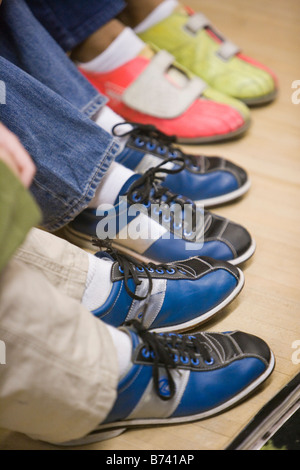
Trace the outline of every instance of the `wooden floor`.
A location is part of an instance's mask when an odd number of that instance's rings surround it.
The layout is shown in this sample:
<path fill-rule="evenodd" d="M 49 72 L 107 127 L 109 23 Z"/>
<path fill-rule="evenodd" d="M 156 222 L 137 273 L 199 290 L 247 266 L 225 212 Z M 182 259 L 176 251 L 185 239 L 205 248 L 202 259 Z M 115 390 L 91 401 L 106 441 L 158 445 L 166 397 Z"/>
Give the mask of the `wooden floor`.
<path fill-rule="evenodd" d="M 189 149 L 195 153 L 204 152 L 209 155 L 223 155 L 249 170 L 253 184 L 250 193 L 239 202 L 213 210 L 218 213 L 244 225 L 250 230 L 257 242 L 257 251 L 253 259 L 244 266 L 246 285 L 239 298 L 213 321 L 206 324 L 204 329 L 212 331 L 243 330 L 260 336 L 268 342 L 276 356 L 276 367 L 272 376 L 254 396 L 233 409 L 219 416 L 191 424 L 151 429 L 129 431 L 114 439 L 86 447 L 83 449 L 125 450 L 223 450 L 260 409 L 265 404 L 299 372 L 300 365 L 293 364 L 292 355 L 295 351 L 292 347 L 295 341 L 300 341 L 300 187 L 300 106 L 292 103 L 292 82 L 300 78 L 300 0 L 190 0 L 189 5 L 203 12 L 232 40 L 242 46 L 245 52 L 274 69 L 279 76 L 281 92 L 276 102 L 269 106 L 252 110 L 253 126 L 245 138 L 234 142 Z M 0 449 L 56 449 L 52 446 L 33 441 L 23 435 L 1 432 L 0 437 Z"/>

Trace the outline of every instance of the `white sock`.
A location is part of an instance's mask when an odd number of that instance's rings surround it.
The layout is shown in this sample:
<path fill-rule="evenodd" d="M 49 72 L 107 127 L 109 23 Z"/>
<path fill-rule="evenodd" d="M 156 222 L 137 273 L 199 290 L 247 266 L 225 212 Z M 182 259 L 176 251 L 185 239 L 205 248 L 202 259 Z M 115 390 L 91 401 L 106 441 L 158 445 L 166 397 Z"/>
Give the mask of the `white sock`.
<path fill-rule="evenodd" d="M 123 65 L 127 62 L 133 59 L 145 48 L 145 44 L 135 33 L 130 27 L 126 27 L 104 52 L 92 60 L 86 63 L 77 63 L 78 66 L 84 70 L 91 72 L 107 73 Z"/>
<path fill-rule="evenodd" d="M 107 299 L 111 291 L 112 286 L 111 277 L 111 269 L 113 262 L 107 258 L 101 259 L 88 253 L 89 259 L 89 267 L 86 284 L 86 288 L 82 299 L 82 303 L 90 312 L 101 306 Z M 109 325 L 106 325 L 114 343 L 117 352 L 120 378 L 127 372 L 131 365 L 132 343 L 129 335 L 128 334 Z"/>
<path fill-rule="evenodd" d="M 163 0 L 165 1 L 158 6 L 133 30 L 137 33 L 141 33 L 145 31 L 161 21 L 165 19 L 172 14 L 174 10 L 180 3 L 176 0 Z"/>
<path fill-rule="evenodd" d="M 110 204 L 114 205 L 117 198 L 121 189 L 126 182 L 134 173 L 133 171 L 114 161 L 107 172 L 103 178 L 95 193 L 95 195 L 91 202 L 90 201 L 89 207 L 95 209 L 102 204 Z"/>
<path fill-rule="evenodd" d="M 112 130 L 114 126 L 120 123 L 124 123 L 124 119 L 107 106 L 104 106 L 100 111 L 97 116 L 95 122 L 108 133 L 112 134 Z"/>
<path fill-rule="evenodd" d="M 111 109 L 107 106 L 104 106 L 100 111 L 95 121 L 101 128 L 112 135 L 112 131 L 114 126 L 121 123 L 125 123 L 124 119 L 117 114 Z M 120 153 L 124 149 L 129 137 L 125 136 L 123 137 L 118 137 L 120 148 Z M 129 124 L 125 124 L 121 126 L 121 132 L 124 133 L 129 132 L 133 127 Z"/>
<path fill-rule="evenodd" d="M 86 281 L 86 287 L 82 299 L 82 303 L 90 312 L 102 306 L 107 299 L 110 293 L 112 288 L 111 275 L 111 270 L 113 261 L 106 258 L 102 259 L 88 253 L 89 261 L 89 266 L 88 273 Z"/>
<path fill-rule="evenodd" d="M 125 332 L 113 327 L 109 325 L 106 325 L 110 334 L 116 349 L 118 359 L 119 371 L 119 378 L 122 378 L 132 365 L 131 361 L 132 351 L 132 344 L 130 336 Z"/>

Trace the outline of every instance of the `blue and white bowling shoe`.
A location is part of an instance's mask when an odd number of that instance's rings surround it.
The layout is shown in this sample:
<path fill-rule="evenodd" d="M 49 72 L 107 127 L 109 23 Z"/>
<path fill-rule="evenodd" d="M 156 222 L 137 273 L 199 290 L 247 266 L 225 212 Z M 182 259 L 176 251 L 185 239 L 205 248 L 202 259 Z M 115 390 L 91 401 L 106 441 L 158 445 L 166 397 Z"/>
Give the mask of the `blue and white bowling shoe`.
<path fill-rule="evenodd" d="M 202 155 L 189 155 L 173 145 L 177 138 L 168 136 L 157 130 L 154 126 L 135 124 L 130 124 L 129 131 L 125 131 L 129 123 L 123 123 L 114 127 L 114 134 L 119 135 L 123 133 L 128 136 L 127 145 L 117 158 L 117 162 L 142 175 L 149 169 L 158 166 L 163 160 L 168 160 L 167 167 L 182 170 L 176 173 L 166 175 L 162 184 L 176 194 L 182 194 L 192 200 L 197 204 L 207 208 L 229 202 L 241 197 L 251 188 L 251 182 L 246 171 L 230 161 L 221 157 L 210 157 Z"/>
<path fill-rule="evenodd" d="M 261 338 L 242 332 L 212 333 L 202 332 L 194 335 L 166 334 L 152 333 L 141 329 L 140 325 L 136 323 L 123 329 L 129 334 L 132 342 L 132 359 L 127 371 L 119 382 L 116 401 L 106 419 L 91 433 L 79 441 L 69 443 L 66 445 L 86 444 L 114 437 L 132 427 L 151 426 L 186 423 L 206 418 L 219 413 L 238 403 L 259 387 L 272 373 L 275 363 L 274 356 L 268 345 Z"/>
<path fill-rule="evenodd" d="M 82 247 L 93 249 L 91 242 L 92 238 L 111 239 L 115 248 L 145 262 L 165 263 L 182 260 L 197 256 L 205 256 L 237 265 L 249 259 L 255 252 L 255 242 L 247 230 L 240 225 L 200 208 L 191 200 L 181 195 L 175 194 L 161 184 L 161 178 L 165 175 L 175 175 L 181 170 L 177 168 L 167 169 L 164 161 L 159 165 L 146 171 L 143 175 L 135 174 L 124 184 L 114 205 L 104 206 L 97 209 L 87 209 L 77 216 L 65 229 L 65 237 L 73 243 Z M 176 162 L 180 165 L 180 159 Z"/>
<path fill-rule="evenodd" d="M 184 261 L 158 265 L 152 264 L 142 264 L 133 259 L 123 255 L 106 244 L 108 250 L 100 252 L 96 255 L 111 261 L 111 277 L 112 287 L 109 295 L 104 304 L 92 311 L 94 315 L 110 325 L 118 327 L 129 321 L 140 320 L 146 329 L 158 332 L 182 331 L 196 327 L 214 316 L 237 297 L 244 285 L 244 275 L 240 269 L 228 263 L 208 258 L 195 257 Z"/>

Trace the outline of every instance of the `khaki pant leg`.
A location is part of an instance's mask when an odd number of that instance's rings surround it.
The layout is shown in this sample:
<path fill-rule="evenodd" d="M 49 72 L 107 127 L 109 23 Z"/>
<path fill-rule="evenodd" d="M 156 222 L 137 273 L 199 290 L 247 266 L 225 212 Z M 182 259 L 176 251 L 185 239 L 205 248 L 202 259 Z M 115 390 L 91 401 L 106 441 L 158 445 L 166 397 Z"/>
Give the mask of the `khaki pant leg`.
<path fill-rule="evenodd" d="M 85 287 L 89 263 L 87 253 L 83 250 L 64 240 L 50 233 L 37 229 L 32 229 L 26 239 L 24 243 L 15 255 L 15 258 L 20 260 L 45 277 L 63 293 L 75 299 L 81 301 Z"/>
<path fill-rule="evenodd" d="M 105 324 L 84 309 L 80 303 L 63 293 L 44 276 L 19 260 L 13 259 L 0 275 L 0 339 L 6 347 L 6 364 L 0 364 L 0 427 L 10 430 L 24 433 L 34 438 L 54 443 L 58 443 L 82 437 L 89 432 L 106 417 L 114 403 L 118 377 L 117 356 Z M 68 288 L 64 278 L 60 285 Z"/>

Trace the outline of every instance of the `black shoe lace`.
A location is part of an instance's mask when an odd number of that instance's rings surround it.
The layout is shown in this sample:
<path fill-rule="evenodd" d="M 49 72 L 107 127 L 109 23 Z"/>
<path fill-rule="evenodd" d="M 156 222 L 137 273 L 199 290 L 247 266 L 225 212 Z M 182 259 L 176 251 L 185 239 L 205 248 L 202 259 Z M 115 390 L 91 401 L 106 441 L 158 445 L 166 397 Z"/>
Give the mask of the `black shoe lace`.
<path fill-rule="evenodd" d="M 209 346 L 199 340 L 199 336 L 174 334 L 158 334 L 152 333 L 145 329 L 140 322 L 134 320 L 126 323 L 126 326 L 133 327 L 144 343 L 143 346 L 150 354 L 152 359 L 151 363 L 153 370 L 153 380 L 156 393 L 163 400 L 169 400 L 174 397 L 176 390 L 175 382 L 170 370 L 178 369 L 178 358 L 183 358 L 185 364 L 194 364 L 195 366 L 200 364 L 200 359 L 209 363 L 211 359 Z M 167 395 L 161 392 L 160 383 L 160 368 L 164 369 L 168 380 L 169 392 Z"/>
<path fill-rule="evenodd" d="M 197 224 L 197 209 L 195 203 L 191 200 L 182 196 L 172 192 L 161 184 L 165 179 L 167 175 L 174 174 L 178 174 L 186 168 L 195 173 L 200 173 L 203 165 L 205 165 L 206 156 L 196 157 L 184 154 L 180 149 L 173 146 L 177 139 L 175 136 L 169 136 L 158 130 L 155 126 L 139 124 L 132 122 L 124 122 L 114 126 L 113 130 L 113 134 L 120 137 L 131 136 L 140 141 L 140 147 L 150 145 L 150 149 L 158 148 L 163 159 L 161 163 L 155 167 L 148 170 L 137 180 L 132 184 L 127 194 L 128 199 L 131 204 L 139 203 L 144 205 L 149 208 L 151 199 L 163 207 L 157 216 L 162 223 L 164 207 L 167 214 L 168 224 L 170 215 L 174 230 L 177 236 L 187 238 L 191 241 L 196 238 Z M 181 223 L 183 210 L 190 214 L 188 226 L 184 227 Z M 125 130 L 122 134 L 116 130 L 130 124 L 131 130 Z M 165 166 L 169 162 L 176 165 L 170 169 Z M 171 205 L 176 211 L 168 211 Z"/>
<path fill-rule="evenodd" d="M 144 318 L 149 306 L 149 300 L 144 304 L 142 315 L 139 319 L 134 319 L 124 323 L 125 327 L 133 327 L 143 342 L 143 347 L 150 353 L 152 360 L 153 380 L 156 393 L 163 400 L 171 400 L 176 391 L 175 383 L 172 375 L 171 370 L 178 368 L 178 359 L 184 359 L 184 365 L 191 364 L 196 365 L 200 363 L 200 358 L 208 362 L 211 360 L 208 345 L 199 341 L 198 336 L 174 334 L 157 334 L 149 332 L 144 326 Z M 171 269 L 169 264 L 140 263 L 135 259 L 128 255 L 121 253 L 116 249 L 112 247 L 112 243 L 110 239 L 105 240 L 93 239 L 93 244 L 105 252 L 118 263 L 124 278 L 124 283 L 126 291 L 133 299 L 140 300 L 149 299 L 152 289 L 152 278 L 151 271 L 155 269 Z M 146 272 L 149 282 L 148 291 L 145 297 L 140 297 L 130 290 L 128 283 L 129 278 L 132 278 L 137 286 L 142 282 L 139 276 L 136 268 L 141 269 Z M 169 391 L 167 395 L 162 393 L 160 387 L 160 368 L 164 369 L 166 373 L 168 383 Z M 180 270 L 182 273 L 184 268 L 181 263 L 179 267 L 172 263 L 172 271 Z"/>
<path fill-rule="evenodd" d="M 197 157 L 183 153 L 179 148 L 173 145 L 177 143 L 177 137 L 173 135 L 171 136 L 165 134 L 152 125 L 145 125 L 129 121 L 127 122 L 120 123 L 114 126 L 112 131 L 114 136 L 123 137 L 130 136 L 135 140 L 138 147 L 147 149 L 148 150 L 157 150 L 161 157 L 167 159 L 172 158 L 182 162 L 182 167 L 178 170 L 181 171 L 185 168 L 187 168 L 194 173 L 200 173 L 205 164 L 207 158 L 203 155 L 198 155 Z M 119 131 L 122 127 L 128 125 L 132 126 L 130 130 L 125 130 L 123 133 Z"/>
<path fill-rule="evenodd" d="M 113 135 L 120 137 L 132 136 L 137 137 L 144 137 L 158 141 L 159 141 L 167 145 L 172 144 L 177 142 L 177 137 L 174 135 L 170 136 L 157 129 L 154 125 L 142 124 L 134 122 L 128 121 L 124 121 L 126 122 L 119 123 L 114 126 L 112 130 Z M 123 127 L 128 127 L 128 124 L 132 129 L 126 130 L 122 133 L 118 132 L 117 130 Z"/>
<path fill-rule="evenodd" d="M 184 164 L 182 159 L 176 159 L 176 163 L 180 167 L 169 169 L 163 167 L 168 161 L 175 162 L 175 158 L 170 158 L 155 167 L 148 170 L 135 181 L 132 184 L 127 194 L 128 201 L 132 204 L 142 204 L 149 210 L 152 204 L 156 204 L 159 208 L 156 214 L 158 221 L 164 225 L 164 216 L 166 217 L 168 229 L 172 227 L 175 234 L 181 238 L 187 238 L 191 241 L 195 238 L 198 231 L 198 217 L 197 206 L 192 200 L 172 192 L 161 184 L 164 179 L 164 175 L 169 174 L 175 174 L 181 171 Z M 150 216 L 154 217 L 153 210 Z"/>
<path fill-rule="evenodd" d="M 155 270 L 161 272 L 170 270 L 170 265 L 162 263 L 161 264 L 157 264 L 149 262 L 148 264 L 139 261 L 129 255 L 121 253 L 121 252 L 112 246 L 112 242 L 110 239 L 102 240 L 95 238 L 92 241 L 93 245 L 99 248 L 99 249 L 107 254 L 118 263 L 120 272 L 124 278 L 124 286 L 129 296 L 133 299 L 141 301 L 149 299 L 151 294 L 153 285 L 152 274 Z M 128 284 L 129 279 L 132 278 L 136 287 L 142 283 L 141 276 L 138 275 L 141 272 L 145 273 L 149 281 L 146 296 L 139 296 L 131 290 Z M 181 274 L 185 272 L 181 263 L 179 267 L 172 263 L 171 267 L 173 275 L 180 270 Z M 141 317 L 141 324 L 143 324 L 144 318 L 150 303 L 146 302 L 143 308 L 143 311 Z"/>

